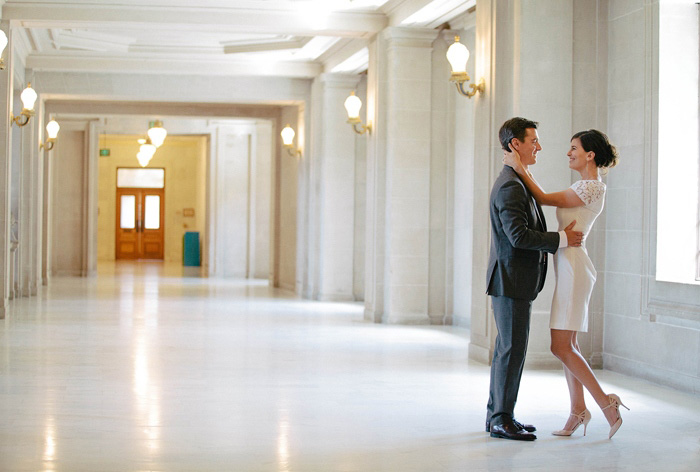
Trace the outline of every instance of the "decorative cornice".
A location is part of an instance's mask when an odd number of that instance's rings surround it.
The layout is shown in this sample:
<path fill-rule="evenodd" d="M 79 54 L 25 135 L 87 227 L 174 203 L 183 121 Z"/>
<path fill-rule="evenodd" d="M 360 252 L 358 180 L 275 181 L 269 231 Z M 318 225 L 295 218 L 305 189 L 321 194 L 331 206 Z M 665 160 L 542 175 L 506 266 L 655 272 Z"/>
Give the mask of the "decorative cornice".
<path fill-rule="evenodd" d="M 384 39 L 391 45 L 397 45 L 409 47 L 430 47 L 439 34 L 438 30 L 427 28 L 390 27 L 381 32 Z"/>

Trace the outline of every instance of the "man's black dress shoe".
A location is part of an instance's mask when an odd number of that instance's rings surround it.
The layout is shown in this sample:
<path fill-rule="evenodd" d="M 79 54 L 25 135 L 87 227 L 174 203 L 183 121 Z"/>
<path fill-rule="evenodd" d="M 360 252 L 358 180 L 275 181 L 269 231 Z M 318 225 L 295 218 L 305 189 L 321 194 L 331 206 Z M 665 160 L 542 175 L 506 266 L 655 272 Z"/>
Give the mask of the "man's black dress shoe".
<path fill-rule="evenodd" d="M 519 428 L 512 422 L 506 422 L 506 423 L 495 425 L 491 425 L 490 436 L 496 438 L 501 438 L 515 440 L 532 441 L 537 439 L 536 435 Z"/>
<path fill-rule="evenodd" d="M 514 419 L 513 420 L 513 424 L 514 422 L 515 426 L 528 432 L 535 432 L 537 428 L 533 425 L 529 424 L 523 424 Z M 490 432 L 490 422 L 486 420 L 485 426 L 485 430 L 486 432 Z"/>

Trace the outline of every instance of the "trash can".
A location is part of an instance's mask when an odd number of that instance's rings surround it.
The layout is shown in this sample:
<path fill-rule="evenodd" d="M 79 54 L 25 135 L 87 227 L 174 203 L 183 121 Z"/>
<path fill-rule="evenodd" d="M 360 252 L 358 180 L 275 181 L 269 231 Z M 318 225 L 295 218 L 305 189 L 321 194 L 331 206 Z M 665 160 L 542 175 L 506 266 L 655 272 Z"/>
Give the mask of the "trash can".
<path fill-rule="evenodd" d="M 199 232 L 185 232 L 183 244 L 183 266 L 200 266 Z"/>

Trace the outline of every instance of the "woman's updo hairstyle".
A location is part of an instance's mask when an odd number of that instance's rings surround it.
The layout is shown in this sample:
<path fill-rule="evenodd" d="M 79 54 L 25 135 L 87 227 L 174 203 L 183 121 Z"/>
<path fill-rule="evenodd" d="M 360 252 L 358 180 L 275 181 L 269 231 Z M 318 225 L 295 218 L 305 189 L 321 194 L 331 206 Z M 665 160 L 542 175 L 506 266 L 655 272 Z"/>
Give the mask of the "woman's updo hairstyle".
<path fill-rule="evenodd" d="M 585 152 L 595 152 L 594 160 L 597 167 L 602 168 L 612 168 L 618 163 L 618 154 L 615 146 L 610 143 L 608 137 L 600 131 L 591 128 L 590 130 L 582 131 L 575 134 L 572 139 L 578 138 Z"/>

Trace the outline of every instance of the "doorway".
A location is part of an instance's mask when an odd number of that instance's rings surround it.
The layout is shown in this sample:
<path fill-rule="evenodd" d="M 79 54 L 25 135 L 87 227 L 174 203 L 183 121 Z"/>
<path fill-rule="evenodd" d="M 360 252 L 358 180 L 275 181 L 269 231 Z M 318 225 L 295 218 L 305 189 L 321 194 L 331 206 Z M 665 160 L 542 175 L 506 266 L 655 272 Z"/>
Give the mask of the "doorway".
<path fill-rule="evenodd" d="M 116 224 L 115 242 L 116 240 L 115 256 L 116 260 L 125 259 L 132 260 L 141 259 L 164 260 L 164 169 L 131 169 L 119 168 L 117 173 Z"/>

